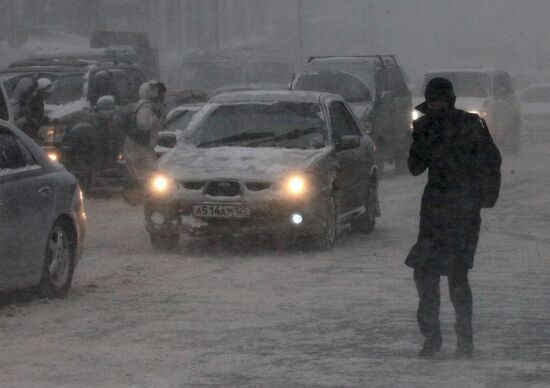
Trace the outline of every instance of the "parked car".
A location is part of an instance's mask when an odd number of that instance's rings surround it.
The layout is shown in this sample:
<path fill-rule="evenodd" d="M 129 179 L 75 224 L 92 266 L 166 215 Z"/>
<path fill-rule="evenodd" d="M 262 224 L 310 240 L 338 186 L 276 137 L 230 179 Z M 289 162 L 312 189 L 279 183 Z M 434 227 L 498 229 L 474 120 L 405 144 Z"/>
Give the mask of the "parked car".
<path fill-rule="evenodd" d="M 415 91 L 415 107 L 423 101 L 425 89 L 428 82 L 435 77 L 443 77 L 449 79 L 453 84 L 457 98 L 456 107 L 478 115 L 486 120 L 493 137 L 500 146 L 513 152 L 517 152 L 521 146 L 520 137 L 522 124 L 521 117 L 521 108 L 510 78 L 507 72 L 501 70 L 483 69 L 448 69 L 432 71 L 426 74 Z M 420 116 L 419 111 L 413 111 L 414 120 Z"/>
<path fill-rule="evenodd" d="M 341 57 L 312 57 L 304 68 L 304 72 L 295 76 L 292 83 L 292 90 L 304 90 L 323 91 L 342 94 L 357 118 L 363 132 L 369 134 L 377 146 L 379 170 L 383 170 L 384 162 L 393 163 L 398 171 L 405 171 L 409 148 L 411 143 L 410 132 L 410 117 L 412 106 L 411 95 L 403 73 L 394 56 L 361 56 L 357 57 L 343 56 Z"/>
<path fill-rule="evenodd" d="M 550 84 L 541 84 L 543 85 L 532 86 L 525 89 L 520 98 L 522 107 L 522 120 L 525 128 L 534 129 L 550 129 Z"/>
<path fill-rule="evenodd" d="M 364 233 L 371 232 L 379 215 L 378 192 L 378 171 L 375 162 L 374 145 L 370 137 L 362 133 L 351 111 L 340 96 L 322 93 L 286 91 L 229 92 L 214 98 L 201 110 L 199 119 L 194 120 L 175 148 L 161 159 L 158 171 L 149 182 L 145 207 L 146 225 L 153 247 L 160 249 L 172 249 L 177 246 L 182 232 L 199 236 L 226 235 L 248 235 L 263 234 L 288 237 L 311 236 L 322 250 L 333 247 L 339 226 L 349 223 L 357 230 Z"/>
<path fill-rule="evenodd" d="M 68 170 L 75 174 L 85 190 L 90 190 L 95 186 L 97 178 L 114 176 L 116 180 L 124 179 L 126 171 L 119 159 L 123 145 L 124 133 L 109 121 L 96 114 L 95 107 L 100 97 L 112 96 L 114 100 L 114 109 L 139 101 L 139 86 L 145 81 L 145 76 L 139 67 L 130 63 L 99 62 L 76 60 L 61 62 L 53 58 L 38 59 L 30 59 L 14 63 L 8 69 L 0 71 L 0 77 L 8 93 L 12 93 L 19 80 L 26 77 L 48 78 L 56 85 L 46 101 L 45 113 L 51 122 L 40 129 L 36 141 L 48 152 L 50 156 L 66 166 Z"/>
<path fill-rule="evenodd" d="M 85 235 L 86 216 L 84 210 L 82 193 L 74 176 L 58 163 L 51 161 L 35 142 L 15 127 L 9 120 L 9 110 L 3 90 L 0 96 L 0 286 L 0 292 L 37 286 L 40 294 L 46 297 L 61 297 L 67 294 L 71 285 L 74 270 L 82 254 Z"/>
<path fill-rule="evenodd" d="M 163 128 L 159 133 L 157 144 L 155 150 L 158 157 L 160 157 L 172 149 L 176 144 L 178 139 L 185 130 L 186 130 L 195 114 L 206 104 L 204 102 L 199 104 L 192 104 L 182 105 L 172 110 L 168 113 L 166 121 Z"/>

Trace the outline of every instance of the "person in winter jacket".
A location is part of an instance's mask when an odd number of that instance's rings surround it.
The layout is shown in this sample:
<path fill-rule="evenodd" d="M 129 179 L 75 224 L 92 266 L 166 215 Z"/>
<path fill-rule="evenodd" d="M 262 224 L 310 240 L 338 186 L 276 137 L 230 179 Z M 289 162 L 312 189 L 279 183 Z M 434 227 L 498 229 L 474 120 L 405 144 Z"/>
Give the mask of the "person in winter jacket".
<path fill-rule="evenodd" d="M 36 96 L 38 88 L 38 83 L 36 79 L 32 78 L 23 78 L 16 85 L 11 101 L 14 120 L 15 124 L 19 128 L 32 138 L 36 138 L 37 133 L 39 128 L 34 125 L 32 118 L 30 104 L 31 99 Z"/>
<path fill-rule="evenodd" d="M 439 284 L 441 276 L 448 276 L 450 296 L 456 314 L 457 356 L 470 357 L 473 351 L 472 313 L 473 309 L 472 294 L 468 279 L 468 271 L 473 268 L 474 257 L 478 242 L 481 221 L 480 210 L 485 207 L 493 207 L 497 199 L 500 186 L 501 155 L 494 143 L 485 123 L 479 116 L 455 108 L 455 97 L 452 83 L 445 78 L 436 78 L 428 83 L 425 94 L 426 102 L 415 108 L 425 115 L 413 123 L 413 140 L 408 161 L 409 170 L 415 177 L 428 170 L 428 181 L 422 199 L 419 237 L 406 259 L 406 265 L 414 269 L 414 279 L 420 300 L 417 315 L 420 332 L 426 338 L 419 357 L 431 357 L 440 350 L 442 342 L 439 319 L 440 297 Z"/>
<path fill-rule="evenodd" d="M 141 85 L 140 90 L 140 99 L 136 105 L 134 111 L 130 114 L 135 114 L 137 129 L 127 136 L 124 145 L 124 155 L 128 171 L 132 182 L 126 194 L 125 198 L 131 203 L 139 202 L 146 181 L 152 172 L 156 167 L 157 161 L 154 148 L 157 142 L 159 131 L 163 128 L 167 113 L 167 109 L 164 104 L 164 100 L 166 93 L 166 88 L 163 83 L 156 80 L 151 80 Z"/>

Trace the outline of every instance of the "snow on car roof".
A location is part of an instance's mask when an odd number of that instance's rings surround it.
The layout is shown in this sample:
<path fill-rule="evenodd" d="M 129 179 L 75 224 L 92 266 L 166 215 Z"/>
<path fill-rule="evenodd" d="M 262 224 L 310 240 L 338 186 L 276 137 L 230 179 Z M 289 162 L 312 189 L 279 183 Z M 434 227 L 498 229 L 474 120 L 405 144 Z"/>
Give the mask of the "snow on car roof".
<path fill-rule="evenodd" d="M 492 73 L 499 71 L 498 69 L 490 68 L 482 68 L 484 67 L 478 68 L 467 67 L 463 68 L 454 68 L 438 69 L 432 70 L 428 72 L 425 73 L 426 76 L 433 74 L 459 73 L 485 73 L 489 74 Z"/>
<path fill-rule="evenodd" d="M 225 93 L 219 95 L 213 98 L 210 102 L 234 102 L 273 101 L 277 101 L 281 100 L 286 101 L 309 102 L 319 103 L 322 99 L 330 97 L 341 100 L 340 96 L 330 94 L 322 92 L 298 91 L 269 91 L 244 91 Z"/>

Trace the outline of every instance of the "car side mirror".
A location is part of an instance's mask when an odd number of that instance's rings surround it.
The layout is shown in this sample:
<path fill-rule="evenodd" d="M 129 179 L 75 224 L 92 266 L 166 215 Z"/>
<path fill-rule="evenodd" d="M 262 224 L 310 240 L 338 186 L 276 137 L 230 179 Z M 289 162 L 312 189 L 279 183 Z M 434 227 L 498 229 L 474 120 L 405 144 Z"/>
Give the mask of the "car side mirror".
<path fill-rule="evenodd" d="M 170 133 L 168 134 L 159 134 L 159 137 L 157 143 L 160 146 L 168 148 L 174 148 L 177 142 L 177 139 L 175 134 Z"/>
<path fill-rule="evenodd" d="M 361 137 L 356 135 L 345 135 L 347 136 L 342 136 L 340 140 L 339 147 L 340 150 L 346 150 L 355 149 L 360 147 L 361 139 Z"/>
<path fill-rule="evenodd" d="M 394 93 L 390 91 L 386 91 L 382 93 L 381 98 L 381 103 L 384 104 L 392 104 L 394 100 Z"/>

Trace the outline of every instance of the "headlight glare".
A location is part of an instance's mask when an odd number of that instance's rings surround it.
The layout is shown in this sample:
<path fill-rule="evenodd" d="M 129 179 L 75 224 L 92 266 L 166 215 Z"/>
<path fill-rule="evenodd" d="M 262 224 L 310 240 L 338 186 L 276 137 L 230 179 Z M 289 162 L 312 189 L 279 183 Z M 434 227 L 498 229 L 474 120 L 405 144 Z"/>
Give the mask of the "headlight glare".
<path fill-rule="evenodd" d="M 151 177 L 149 184 L 149 189 L 152 193 L 160 195 L 167 194 L 175 191 L 178 189 L 178 185 L 174 179 L 163 174 L 156 174 Z"/>
<path fill-rule="evenodd" d="M 294 196 L 300 196 L 305 194 L 308 190 L 309 183 L 307 178 L 302 175 L 294 175 L 287 179 L 285 186 L 286 191 L 290 194 Z"/>

